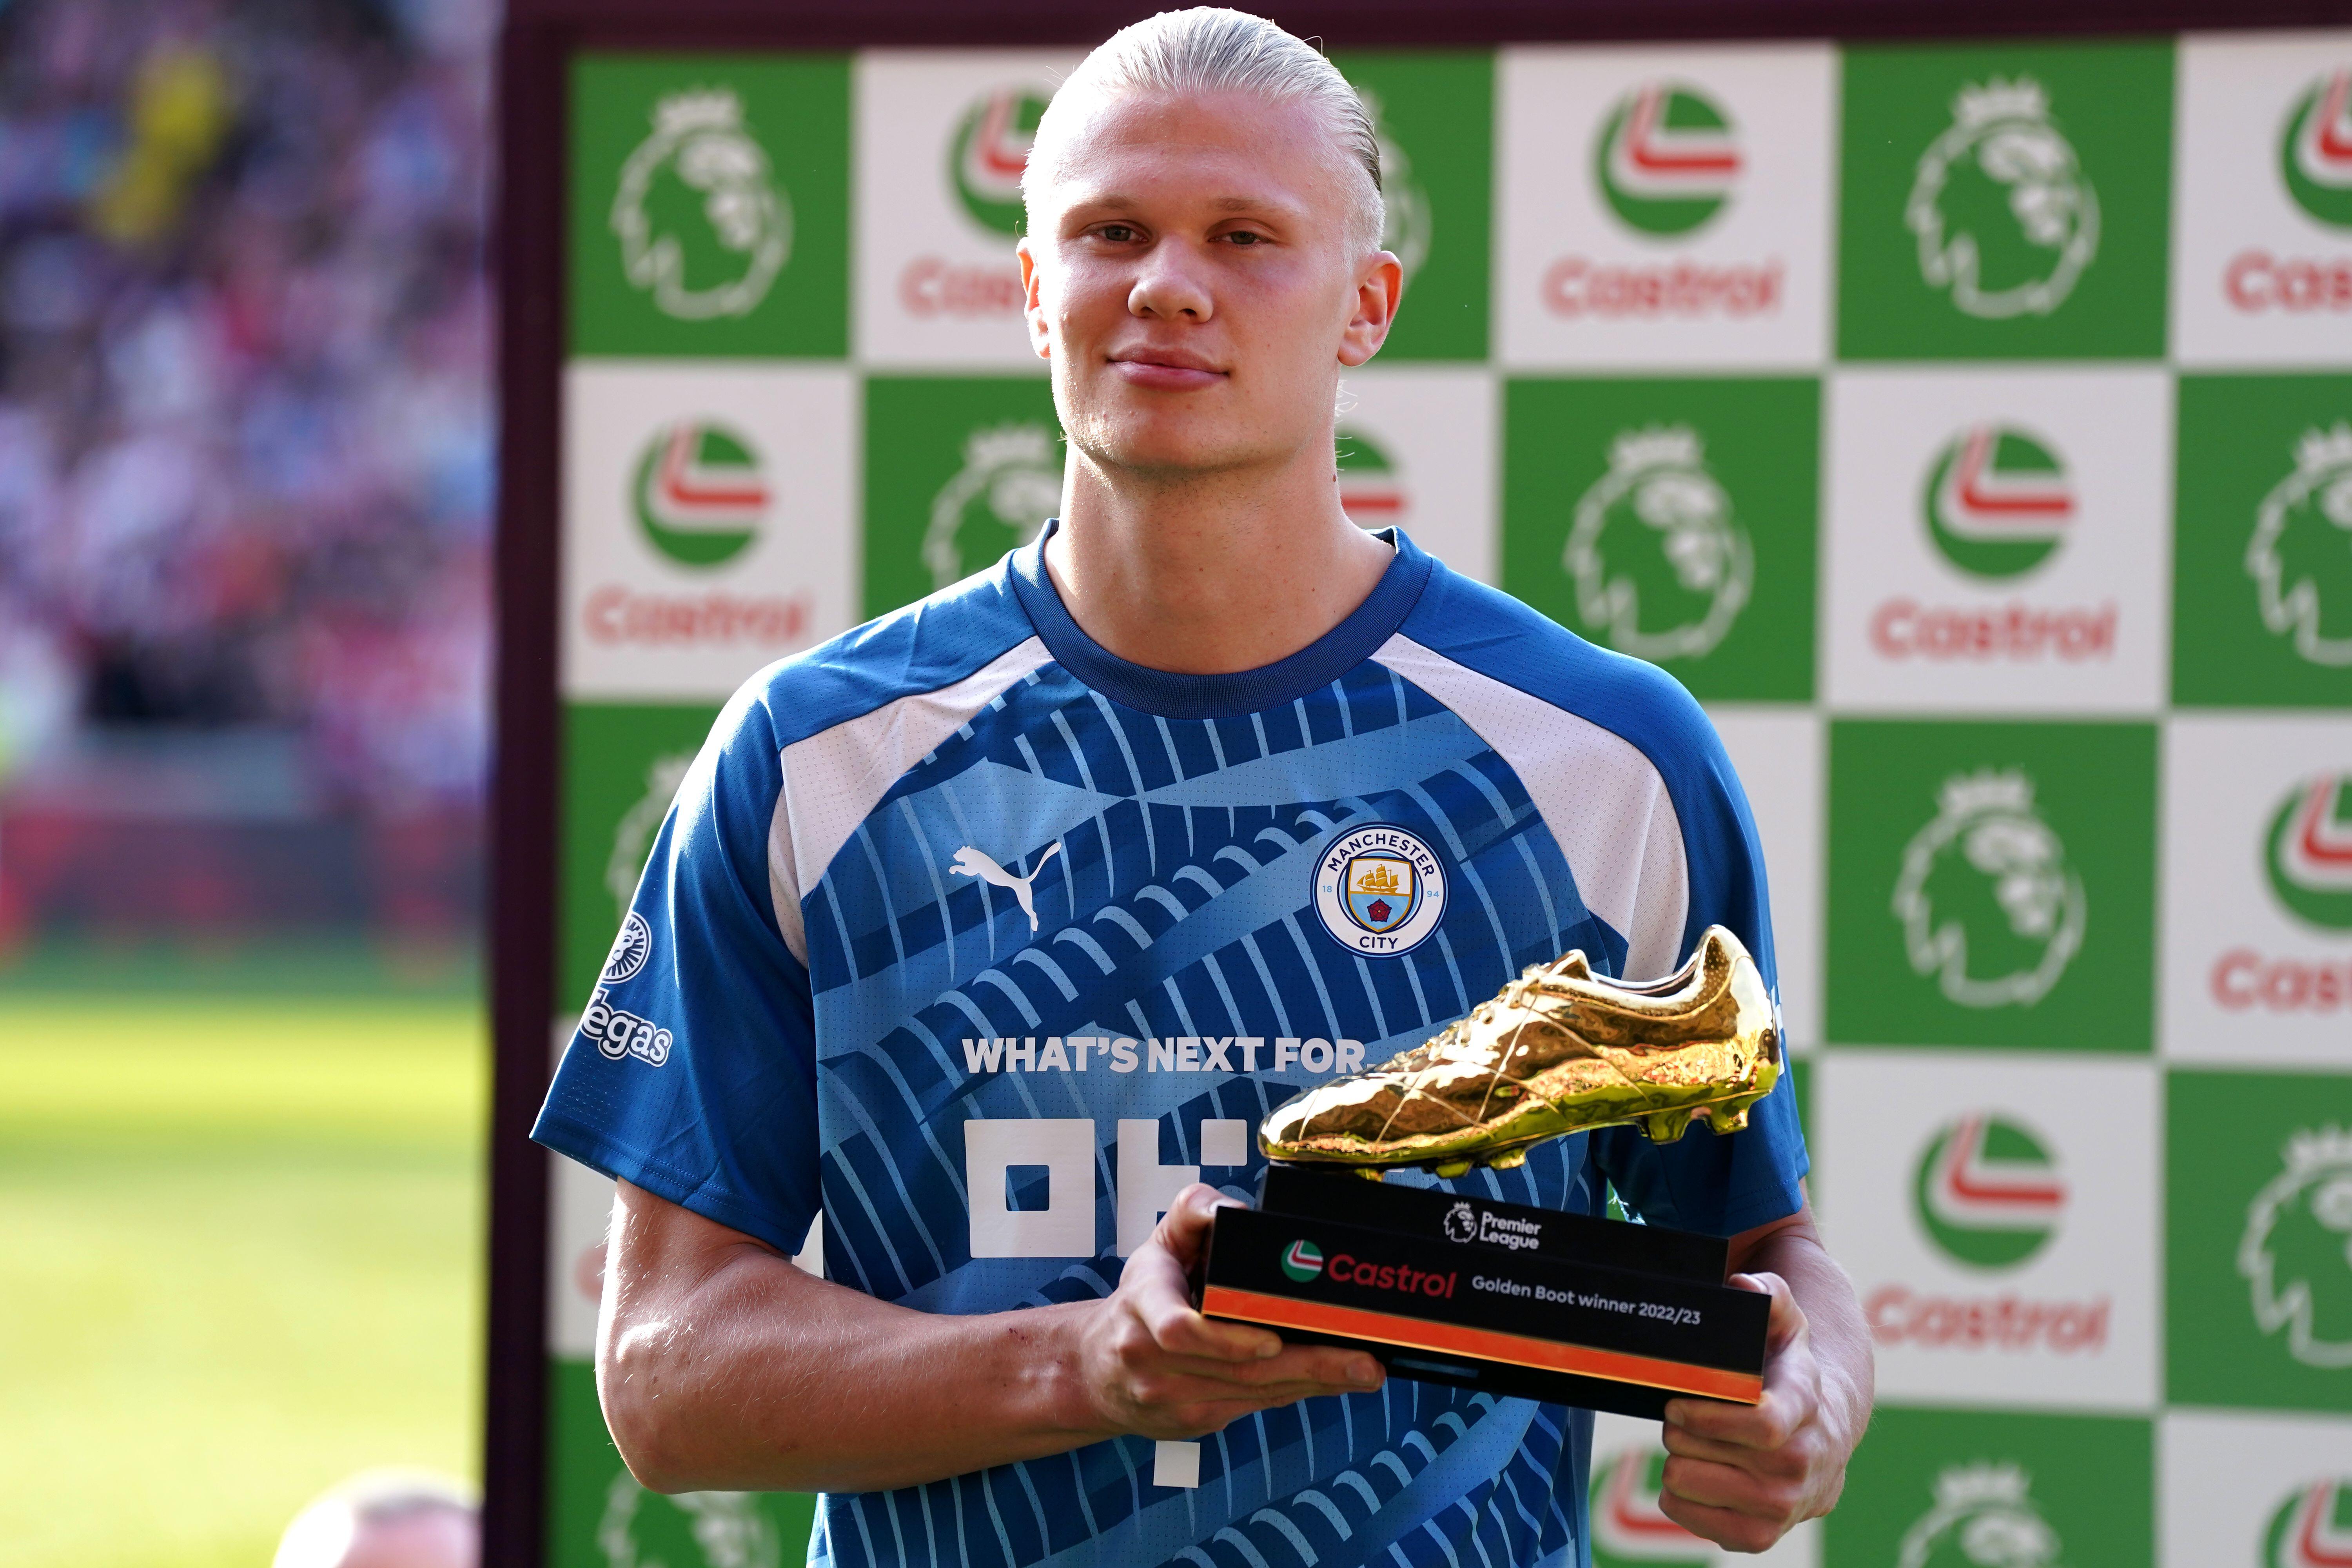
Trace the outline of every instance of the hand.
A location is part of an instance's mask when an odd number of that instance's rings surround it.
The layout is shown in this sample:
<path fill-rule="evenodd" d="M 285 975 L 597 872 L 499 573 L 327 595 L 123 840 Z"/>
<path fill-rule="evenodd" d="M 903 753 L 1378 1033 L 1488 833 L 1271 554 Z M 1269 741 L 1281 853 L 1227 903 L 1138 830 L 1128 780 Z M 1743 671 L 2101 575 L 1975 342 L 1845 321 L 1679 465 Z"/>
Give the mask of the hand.
<path fill-rule="evenodd" d="M 1096 1424 L 1108 1433 L 1187 1439 L 1215 1432 L 1241 1415 L 1313 1395 L 1368 1391 L 1381 1387 L 1384 1375 L 1377 1361 L 1364 1352 L 1321 1346 L 1287 1346 L 1270 1330 L 1207 1320 L 1191 1306 L 1187 1274 L 1203 1248 L 1215 1208 L 1235 1205 L 1207 1184 L 1194 1184 L 1179 1194 L 1147 1243 L 1126 1260 L 1119 1286 L 1091 1315 L 1081 1333 L 1077 1356 L 1080 1376 Z"/>
<path fill-rule="evenodd" d="M 1771 1295 L 1762 1402 L 1754 1406 L 1708 1400 L 1677 1399 L 1667 1404 L 1663 1437 L 1668 1455 L 1659 1504 L 1663 1513 L 1692 1532 L 1734 1551 L 1755 1552 L 1768 1549 L 1799 1521 L 1828 1512 L 1841 1494 L 1853 1440 L 1832 1428 L 1806 1317 L 1780 1274 L 1761 1272 L 1732 1276 L 1731 1284 Z"/>

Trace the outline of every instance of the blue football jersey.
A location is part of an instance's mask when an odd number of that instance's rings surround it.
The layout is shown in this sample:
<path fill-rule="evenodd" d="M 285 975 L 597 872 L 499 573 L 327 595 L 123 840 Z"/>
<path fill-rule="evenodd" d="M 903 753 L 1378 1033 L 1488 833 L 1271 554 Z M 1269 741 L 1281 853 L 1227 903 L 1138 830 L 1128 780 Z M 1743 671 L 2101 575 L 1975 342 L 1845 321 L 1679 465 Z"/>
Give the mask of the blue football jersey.
<path fill-rule="evenodd" d="M 793 1255 L 820 1229 L 828 1279 L 927 1311 L 972 1313 L 1104 1297 L 1179 1189 L 1200 1178 L 1245 1198 L 1256 1184 L 1258 1120 L 1297 1090 L 1420 1042 L 1530 965 L 1578 948 L 1608 974 L 1647 979 L 1675 968 L 1710 922 L 1728 926 L 1773 975 L 1765 874 L 1745 797 L 1710 723 L 1678 683 L 1651 665 L 1599 649 L 1390 533 L 1396 557 L 1370 598 L 1324 637 L 1279 663 L 1241 674 L 1175 675 L 1120 660 L 1078 628 L 1045 573 L 1042 538 L 982 574 L 759 674 L 730 700 L 682 786 L 534 1133 L 543 1144 Z M 1393 1379 L 1381 1393 L 1321 1398 L 1240 1420 L 1200 1445 L 1197 1487 L 1156 1486 L 1153 1443 L 1131 1437 L 891 1492 L 824 1497 L 814 1560 L 845 1564 L 1194 1564 L 1199 1568 L 1585 1563 L 1590 1413 Z M 1512 1201 L 1594 1215 L 1612 1185 L 1649 1221 L 1727 1236 L 1795 1213 L 1807 1164 L 1789 1082 L 1737 1133 L 1654 1146 L 1630 1127 L 1554 1140 L 1517 1168 L 1451 1184 Z"/>

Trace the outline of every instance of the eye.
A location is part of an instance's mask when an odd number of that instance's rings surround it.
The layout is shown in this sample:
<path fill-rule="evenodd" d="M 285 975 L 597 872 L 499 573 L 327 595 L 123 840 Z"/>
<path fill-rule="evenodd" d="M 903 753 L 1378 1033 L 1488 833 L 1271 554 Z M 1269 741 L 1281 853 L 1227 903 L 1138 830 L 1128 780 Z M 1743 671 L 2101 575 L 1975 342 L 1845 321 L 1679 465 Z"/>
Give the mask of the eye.
<path fill-rule="evenodd" d="M 1255 246 L 1264 243 L 1266 237 L 1255 231 L 1237 230 L 1229 233 L 1223 237 L 1236 246 L 1243 247 Z"/>
<path fill-rule="evenodd" d="M 1113 243 L 1127 243 L 1138 237 L 1138 232 L 1133 226 L 1115 223 L 1102 226 L 1096 231 L 1097 237 Z"/>

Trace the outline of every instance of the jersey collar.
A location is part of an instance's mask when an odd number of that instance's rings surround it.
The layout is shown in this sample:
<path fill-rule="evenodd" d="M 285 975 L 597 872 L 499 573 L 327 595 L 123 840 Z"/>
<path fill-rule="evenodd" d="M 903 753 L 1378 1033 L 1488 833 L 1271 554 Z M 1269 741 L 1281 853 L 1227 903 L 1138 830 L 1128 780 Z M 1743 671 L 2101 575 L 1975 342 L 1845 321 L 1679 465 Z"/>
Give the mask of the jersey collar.
<path fill-rule="evenodd" d="M 1048 521 L 1035 541 L 1007 557 L 1011 583 L 1042 642 L 1054 658 L 1086 685 L 1129 708 L 1167 718 L 1202 720 L 1242 716 L 1285 705 L 1333 681 L 1369 657 L 1398 630 L 1421 596 L 1434 563 L 1398 528 L 1379 529 L 1374 535 L 1393 545 L 1395 556 L 1370 595 L 1329 633 L 1291 656 L 1255 669 L 1219 674 L 1184 674 L 1156 669 L 1118 658 L 1089 637 L 1067 612 L 1044 565 L 1045 545 L 1058 527 L 1058 519 Z"/>

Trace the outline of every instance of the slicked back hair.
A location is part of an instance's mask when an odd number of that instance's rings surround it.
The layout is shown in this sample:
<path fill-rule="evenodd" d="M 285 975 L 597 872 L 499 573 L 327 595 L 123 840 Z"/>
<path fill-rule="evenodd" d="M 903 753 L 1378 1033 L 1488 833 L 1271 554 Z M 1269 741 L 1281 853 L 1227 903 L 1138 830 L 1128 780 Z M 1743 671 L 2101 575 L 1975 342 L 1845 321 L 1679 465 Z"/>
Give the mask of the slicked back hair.
<path fill-rule="evenodd" d="M 1317 49 L 1265 18 L 1230 8 L 1202 6 L 1160 13 L 1120 30 L 1091 52 L 1058 89 L 1039 125 L 1022 184 L 1031 211 L 1073 116 L 1086 104 L 1130 93 L 1249 93 L 1277 102 L 1309 104 L 1324 121 L 1349 166 L 1364 174 L 1354 205 L 1354 237 L 1367 253 L 1377 246 L 1386 221 L 1381 189 L 1379 141 L 1370 115 L 1342 74 Z"/>

